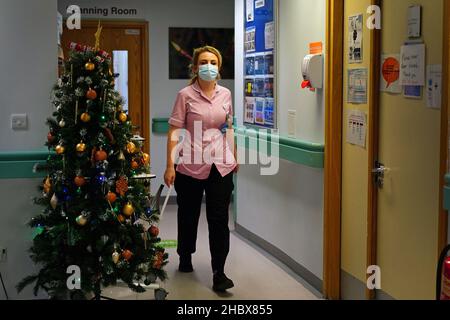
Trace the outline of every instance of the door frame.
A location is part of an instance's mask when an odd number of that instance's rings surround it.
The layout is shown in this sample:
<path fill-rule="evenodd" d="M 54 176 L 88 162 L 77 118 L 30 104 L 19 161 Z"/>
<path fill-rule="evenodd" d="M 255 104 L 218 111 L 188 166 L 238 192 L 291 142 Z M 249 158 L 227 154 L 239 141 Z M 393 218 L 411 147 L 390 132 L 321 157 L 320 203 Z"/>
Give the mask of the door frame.
<path fill-rule="evenodd" d="M 81 19 L 81 29 L 84 26 L 91 28 L 97 28 L 99 21 L 102 26 L 107 28 L 128 29 L 139 29 L 141 36 L 142 43 L 141 54 L 142 59 L 141 64 L 143 69 L 142 72 L 142 79 L 141 88 L 143 95 L 142 108 L 139 112 L 144 120 L 147 119 L 147 121 L 142 121 L 142 125 L 141 132 L 145 133 L 146 139 L 143 143 L 143 151 L 150 154 L 150 140 L 151 136 L 150 131 L 150 82 L 149 77 L 150 71 L 149 60 L 150 62 L 149 49 L 149 23 L 146 21 L 108 20 L 98 19 Z M 94 35 L 92 35 L 92 41 L 94 41 Z"/>
<path fill-rule="evenodd" d="M 341 277 L 341 204 L 342 182 L 342 143 L 343 93 L 344 29 L 344 0 L 327 0 L 326 35 L 326 83 L 327 93 L 325 97 L 325 127 L 324 200 L 324 236 L 323 259 L 323 294 L 325 298 L 335 300 L 340 299 Z"/>
<path fill-rule="evenodd" d="M 450 22 L 448 18 L 450 15 L 450 5 L 449 1 L 444 1 L 444 8 L 443 12 L 444 18 L 443 47 L 443 61 L 442 65 L 443 69 L 442 88 L 442 92 L 441 121 L 441 143 L 440 184 L 440 194 L 439 198 L 440 204 L 438 242 L 438 258 L 448 241 L 448 213 L 444 208 L 444 193 L 443 193 L 445 182 L 445 176 L 447 172 L 448 151 L 449 145 L 448 146 L 449 136 L 448 128 L 449 114 L 448 116 L 449 100 L 450 96 L 448 91 L 450 87 L 449 78 L 450 62 L 449 64 L 450 54 Z"/>

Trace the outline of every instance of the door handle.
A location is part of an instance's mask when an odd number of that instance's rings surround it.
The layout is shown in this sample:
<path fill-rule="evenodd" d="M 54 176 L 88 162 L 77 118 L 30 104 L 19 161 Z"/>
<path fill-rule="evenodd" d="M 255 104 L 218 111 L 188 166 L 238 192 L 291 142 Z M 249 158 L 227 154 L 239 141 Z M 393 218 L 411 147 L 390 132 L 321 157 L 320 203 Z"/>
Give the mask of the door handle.
<path fill-rule="evenodd" d="M 383 164 L 378 161 L 376 161 L 375 164 L 375 168 L 371 170 L 374 176 L 374 182 L 377 184 L 378 188 L 382 189 L 384 185 L 384 181 L 385 173 L 389 171 L 389 169 Z"/>

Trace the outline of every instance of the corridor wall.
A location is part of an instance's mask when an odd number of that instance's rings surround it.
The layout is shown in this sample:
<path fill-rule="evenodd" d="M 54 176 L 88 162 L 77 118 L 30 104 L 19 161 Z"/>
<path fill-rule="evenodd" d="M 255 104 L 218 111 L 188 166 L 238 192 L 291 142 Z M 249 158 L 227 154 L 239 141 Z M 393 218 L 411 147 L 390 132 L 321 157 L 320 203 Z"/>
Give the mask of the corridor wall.
<path fill-rule="evenodd" d="M 295 163 L 294 159 L 280 159 L 279 173 L 273 176 L 262 176 L 258 165 L 242 165 L 236 180 L 236 211 L 237 231 L 261 246 L 282 260 L 298 274 L 302 276 L 317 289 L 321 290 L 323 266 L 323 169 Z M 311 42 L 325 41 L 325 30 L 326 8 L 325 1 L 289 0 L 279 1 L 278 24 L 277 79 L 279 132 L 282 137 L 288 136 L 288 110 L 296 111 L 295 129 L 296 133 L 293 139 L 324 145 L 324 89 L 314 93 L 301 89 L 301 64 L 303 57 L 309 53 L 309 46 Z M 244 89 L 243 68 L 244 15 L 246 0 L 236 0 L 235 14 L 236 54 L 235 108 L 239 126 L 243 126 L 243 93 Z"/>

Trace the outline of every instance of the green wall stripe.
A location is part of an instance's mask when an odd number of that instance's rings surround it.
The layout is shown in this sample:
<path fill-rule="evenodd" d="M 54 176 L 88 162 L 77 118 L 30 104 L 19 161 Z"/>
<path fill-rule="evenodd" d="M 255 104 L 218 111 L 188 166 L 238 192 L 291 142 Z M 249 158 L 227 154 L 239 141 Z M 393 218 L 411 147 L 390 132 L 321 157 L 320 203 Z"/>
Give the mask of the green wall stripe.
<path fill-rule="evenodd" d="M 156 134 L 167 134 L 169 131 L 169 122 L 168 124 L 169 118 L 153 118 L 152 121 L 152 132 Z"/>
<path fill-rule="evenodd" d="M 33 172 L 35 165 L 38 164 L 45 165 L 48 157 L 52 152 L 48 151 L 48 149 L 40 149 L 42 150 L 19 151 L 12 151 L 0 152 L 0 179 L 12 179 L 35 178 L 42 178 L 46 176 L 46 172 Z"/>
<path fill-rule="evenodd" d="M 315 168 L 324 168 L 324 145 L 315 143 L 308 142 L 287 137 L 279 137 L 278 144 L 274 143 L 274 146 L 278 145 L 280 151 L 279 158 L 295 163 Z M 272 135 L 263 131 L 256 129 L 247 129 L 242 127 L 238 127 L 235 129 L 237 138 L 245 139 L 245 148 L 249 149 L 251 147 L 254 149 L 253 145 L 258 146 L 257 141 L 258 137 L 269 142 L 272 141 Z M 162 134 L 167 134 L 169 129 L 168 118 L 154 118 L 152 121 L 152 127 L 153 133 Z M 270 147 L 267 153 L 270 155 Z"/>

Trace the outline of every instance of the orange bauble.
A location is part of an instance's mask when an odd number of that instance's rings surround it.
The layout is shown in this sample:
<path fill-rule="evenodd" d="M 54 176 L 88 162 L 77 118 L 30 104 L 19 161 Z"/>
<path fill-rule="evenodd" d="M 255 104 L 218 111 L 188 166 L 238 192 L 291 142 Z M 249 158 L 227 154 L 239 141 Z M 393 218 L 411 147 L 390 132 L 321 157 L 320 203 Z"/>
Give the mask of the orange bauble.
<path fill-rule="evenodd" d="M 81 187 L 85 185 L 86 182 L 84 177 L 80 176 L 76 176 L 78 177 L 75 177 L 74 182 L 77 187 Z"/>
<path fill-rule="evenodd" d="M 111 192 L 109 192 L 106 197 L 106 198 L 110 203 L 114 203 L 117 199 L 117 197 L 115 193 Z"/>
<path fill-rule="evenodd" d="M 65 147 L 61 145 L 58 145 L 55 149 L 56 153 L 59 155 L 63 154 L 65 151 Z"/>
<path fill-rule="evenodd" d="M 100 150 L 95 153 L 95 160 L 98 161 L 105 161 L 107 158 L 107 154 L 104 150 Z"/>
<path fill-rule="evenodd" d="M 89 114 L 89 113 L 86 112 L 82 114 L 80 118 L 81 120 L 82 121 L 86 123 L 90 121 L 91 117 Z"/>
<path fill-rule="evenodd" d="M 139 165 L 137 161 L 133 160 L 131 163 L 131 168 L 134 169 L 134 170 L 139 168 Z"/>
<path fill-rule="evenodd" d="M 126 204 L 123 209 L 123 214 L 128 217 L 132 216 L 135 210 L 132 204 L 130 202 Z"/>
<path fill-rule="evenodd" d="M 150 162 L 150 158 L 149 154 L 145 153 L 143 153 L 142 160 L 144 165 L 148 165 Z"/>
<path fill-rule="evenodd" d="M 97 98 L 97 94 L 96 91 L 90 88 L 86 94 L 86 98 L 90 100 L 94 100 Z"/>
<path fill-rule="evenodd" d="M 124 250 L 122 253 L 122 257 L 126 260 L 128 261 L 132 258 L 133 254 L 130 250 Z"/>
<path fill-rule="evenodd" d="M 128 118 L 126 114 L 122 112 L 119 114 L 119 121 L 123 123 L 127 121 Z"/>

